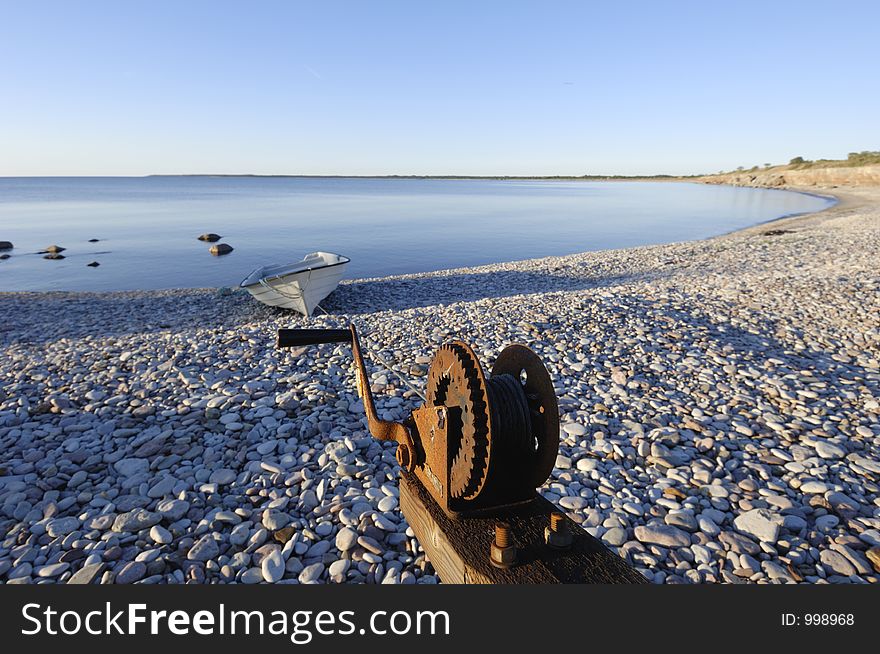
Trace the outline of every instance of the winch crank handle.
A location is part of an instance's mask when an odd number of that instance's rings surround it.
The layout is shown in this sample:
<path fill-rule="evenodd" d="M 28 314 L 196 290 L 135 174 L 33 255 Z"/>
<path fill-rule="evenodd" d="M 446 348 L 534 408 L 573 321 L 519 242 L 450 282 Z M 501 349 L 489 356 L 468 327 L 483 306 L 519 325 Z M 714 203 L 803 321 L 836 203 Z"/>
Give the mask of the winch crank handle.
<path fill-rule="evenodd" d="M 380 420 L 377 415 L 359 342 L 353 322 L 348 329 L 278 329 L 278 347 L 292 347 L 316 344 L 350 342 L 357 373 L 357 391 L 363 402 L 371 435 L 378 440 L 392 440 L 398 443 L 396 457 L 400 466 L 410 473 L 416 466 L 416 452 L 411 434 L 405 425 L 397 422 Z"/>

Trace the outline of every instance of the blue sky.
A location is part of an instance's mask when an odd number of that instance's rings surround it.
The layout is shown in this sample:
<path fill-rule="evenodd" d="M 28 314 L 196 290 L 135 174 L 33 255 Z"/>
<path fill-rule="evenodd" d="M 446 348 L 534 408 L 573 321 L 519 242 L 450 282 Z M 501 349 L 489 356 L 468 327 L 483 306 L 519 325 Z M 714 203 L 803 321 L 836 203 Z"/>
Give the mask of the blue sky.
<path fill-rule="evenodd" d="M 843 157 L 851 150 L 880 149 L 880 57 L 877 53 L 879 2 L 436 2 L 140 2 L 0 2 L 0 175 L 137 175 L 155 173 L 366 174 L 628 174 L 708 172 L 803 157 Z"/>

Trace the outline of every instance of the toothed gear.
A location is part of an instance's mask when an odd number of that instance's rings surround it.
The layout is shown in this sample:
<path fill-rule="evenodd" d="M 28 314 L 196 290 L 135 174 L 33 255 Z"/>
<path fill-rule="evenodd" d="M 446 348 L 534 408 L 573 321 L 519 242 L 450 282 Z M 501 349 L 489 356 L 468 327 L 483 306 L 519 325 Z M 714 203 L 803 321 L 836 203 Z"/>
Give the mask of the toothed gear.
<path fill-rule="evenodd" d="M 429 371 L 427 390 L 427 404 L 461 409 L 462 436 L 451 462 L 449 490 L 451 497 L 471 499 L 477 496 L 485 484 L 488 467 L 490 440 L 490 430 L 487 388 L 479 362 L 470 347 L 458 341 L 441 347 L 432 361 Z"/>

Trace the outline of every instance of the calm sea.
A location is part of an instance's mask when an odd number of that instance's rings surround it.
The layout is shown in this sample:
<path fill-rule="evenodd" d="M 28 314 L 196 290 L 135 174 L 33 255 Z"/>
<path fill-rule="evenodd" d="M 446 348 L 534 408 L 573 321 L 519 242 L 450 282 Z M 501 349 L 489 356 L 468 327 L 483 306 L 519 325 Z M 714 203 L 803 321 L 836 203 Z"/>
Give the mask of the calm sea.
<path fill-rule="evenodd" d="M 829 206 L 829 200 L 791 192 L 678 183 L 455 180 L 178 177 L 137 178 L 0 178 L 0 240 L 13 241 L 12 257 L 0 262 L 0 290 L 106 290 L 233 286 L 257 266 L 298 260 L 315 249 L 338 252 L 351 258 L 348 277 L 384 276 L 580 252 L 703 238 L 792 214 L 816 211 Z M 235 252 L 216 258 L 196 236 L 209 231 L 222 235 Z M 65 260 L 45 260 L 38 252 L 53 243 L 65 247 Z M 100 267 L 86 267 L 95 260 Z"/>

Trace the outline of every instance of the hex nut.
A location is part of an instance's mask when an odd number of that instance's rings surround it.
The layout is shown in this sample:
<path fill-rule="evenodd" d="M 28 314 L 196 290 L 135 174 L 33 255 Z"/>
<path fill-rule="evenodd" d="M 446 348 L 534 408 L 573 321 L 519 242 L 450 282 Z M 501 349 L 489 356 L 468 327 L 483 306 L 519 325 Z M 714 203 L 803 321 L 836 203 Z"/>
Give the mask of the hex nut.
<path fill-rule="evenodd" d="M 556 549 L 567 549 L 572 545 L 573 537 L 569 531 L 565 530 L 554 530 L 547 526 L 544 533 L 545 535 L 545 541 L 547 545 Z"/>
<path fill-rule="evenodd" d="M 515 546 L 500 547 L 493 541 L 490 548 L 490 559 L 493 566 L 501 568 L 509 568 L 515 564 L 517 555 Z"/>

